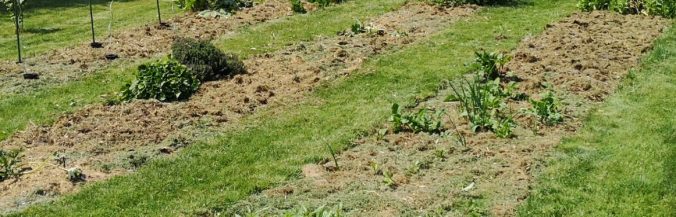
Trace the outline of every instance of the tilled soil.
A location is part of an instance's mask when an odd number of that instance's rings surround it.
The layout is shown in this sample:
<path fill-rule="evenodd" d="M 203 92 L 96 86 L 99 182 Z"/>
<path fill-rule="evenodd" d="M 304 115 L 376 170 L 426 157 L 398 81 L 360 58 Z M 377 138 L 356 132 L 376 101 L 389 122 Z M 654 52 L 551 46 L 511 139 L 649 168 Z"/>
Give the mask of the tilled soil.
<path fill-rule="evenodd" d="M 177 37 L 188 37 L 209 40 L 216 38 L 243 26 L 251 25 L 276 19 L 293 14 L 288 1 L 282 0 L 269 0 L 249 8 L 244 8 L 233 15 L 226 18 L 205 18 L 193 13 L 177 17 L 167 21 L 168 27 L 162 27 L 156 24 L 152 24 L 118 33 L 102 41 L 104 48 L 96 49 L 91 48 L 88 42 L 77 46 L 54 50 L 42 55 L 26 60 L 27 64 L 22 67 L 11 61 L 0 62 L 0 90 L 4 93 L 13 93 L 49 84 L 56 84 L 80 78 L 97 70 L 110 65 L 117 61 L 154 57 L 164 55 L 170 50 L 171 42 Z M 38 73 L 41 78 L 37 80 L 24 80 L 22 74 L 24 70 Z M 106 54 L 117 54 L 119 59 L 111 61 L 106 59 Z"/>
<path fill-rule="evenodd" d="M 450 91 L 442 91 L 439 96 L 418 106 L 449 111 L 445 121 L 447 132 L 440 135 L 405 133 L 370 136 L 356 141 L 357 145 L 338 156 L 339 168 L 336 172 L 332 162 L 321 165 L 308 165 L 303 168 L 304 177 L 252 196 L 232 207 L 227 213 L 249 213 L 250 209 L 264 216 L 274 216 L 301 207 L 312 209 L 323 206 L 341 207 L 347 215 L 362 216 L 418 216 L 428 214 L 434 216 L 513 216 L 519 203 L 526 199 L 534 179 L 533 173 L 541 168 L 550 151 L 566 136 L 573 135 L 581 126 L 584 115 L 615 90 L 631 68 L 638 65 L 641 55 L 651 49 L 651 44 L 671 22 L 666 19 L 632 15 L 627 16 L 604 12 L 577 13 L 559 22 L 549 25 L 541 36 L 524 39 L 514 54 L 515 58 L 506 66 L 518 79 L 519 91 L 536 98 L 551 87 L 564 104 L 565 123 L 550 127 L 539 124 L 532 116 L 524 114 L 521 109 L 529 107 L 529 102 L 508 100 L 518 126 L 514 130 L 514 138 L 502 139 L 489 132 L 473 133 L 468 131 L 469 125 L 459 114 L 460 108 L 458 102 L 443 102 Z M 461 134 L 466 136 L 467 146 L 461 144 L 450 120 L 454 120 Z M 390 172 L 393 185 L 388 186 L 386 174 Z"/>
<path fill-rule="evenodd" d="M 1 195 L 0 205 L 2 209 L 21 207 L 31 203 L 77 190 L 81 184 L 73 184 L 66 179 L 64 168 L 79 167 L 87 176 L 87 182 L 96 181 L 132 171 L 151 158 L 171 153 L 188 144 L 195 135 L 222 127 L 235 125 L 242 116 L 252 113 L 259 107 L 272 104 L 296 101 L 321 83 L 348 75 L 361 66 L 364 60 L 385 51 L 402 47 L 445 28 L 452 23 L 473 13 L 477 9 L 473 7 L 462 7 L 450 9 L 441 9 L 421 3 L 411 3 L 371 21 L 368 26 L 373 29 L 370 33 L 344 34 L 335 37 L 318 39 L 313 42 L 297 44 L 280 51 L 251 58 L 245 61 L 247 73 L 229 79 L 202 84 L 200 91 L 188 101 L 173 103 L 162 103 L 150 101 L 136 101 L 114 106 L 94 105 L 60 118 L 52 126 L 33 126 L 22 132 L 16 134 L 2 143 L 3 147 L 24 147 L 27 163 L 33 169 L 15 182 L 0 182 Z M 54 153 L 67 158 L 66 167 L 58 166 L 54 158 Z"/>

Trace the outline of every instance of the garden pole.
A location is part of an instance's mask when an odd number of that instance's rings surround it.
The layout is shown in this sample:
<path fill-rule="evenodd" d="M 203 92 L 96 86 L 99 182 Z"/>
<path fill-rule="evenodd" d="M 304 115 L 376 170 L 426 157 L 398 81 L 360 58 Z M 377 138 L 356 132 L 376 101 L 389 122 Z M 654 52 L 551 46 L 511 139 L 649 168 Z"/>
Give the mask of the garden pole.
<path fill-rule="evenodd" d="M 161 18 L 160 7 L 159 0 L 156 0 L 157 8 L 158 19 L 159 21 L 160 26 L 162 26 L 162 22 Z"/>
<path fill-rule="evenodd" d="M 15 21 L 16 31 L 17 42 L 18 58 L 18 63 L 22 63 L 21 50 L 20 34 L 19 19 L 18 0 L 15 0 L 14 3 Z"/>
<path fill-rule="evenodd" d="M 92 46 L 96 44 L 95 35 L 94 22 L 93 15 L 93 11 L 92 4 L 91 0 L 89 0 L 89 8 L 91 25 L 92 41 Z"/>

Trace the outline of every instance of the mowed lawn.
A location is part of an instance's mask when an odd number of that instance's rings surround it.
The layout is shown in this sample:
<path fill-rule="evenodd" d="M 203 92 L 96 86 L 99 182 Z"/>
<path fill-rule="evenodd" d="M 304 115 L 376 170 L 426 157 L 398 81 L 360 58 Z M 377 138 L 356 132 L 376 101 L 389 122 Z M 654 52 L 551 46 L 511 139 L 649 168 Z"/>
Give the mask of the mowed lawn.
<path fill-rule="evenodd" d="M 72 46 L 76 43 L 91 41 L 91 37 L 89 9 L 89 0 L 26 0 L 24 8 L 24 20 L 22 36 L 22 46 L 25 57 L 35 56 L 53 49 Z M 108 27 L 112 20 L 111 31 L 116 31 L 135 26 L 141 26 L 149 23 L 158 22 L 155 0 L 128 0 L 114 1 L 112 7 L 112 18 L 111 20 L 110 0 L 92 0 L 97 38 L 99 42 L 109 35 Z M 15 30 L 15 23 L 10 14 L 3 9 L 0 13 L 0 60 L 15 60 L 17 54 Z M 177 14 L 184 12 L 173 5 L 170 0 L 160 0 L 160 7 L 164 19 L 168 19 Z"/>
<path fill-rule="evenodd" d="M 433 94 L 441 81 L 461 75 L 468 70 L 464 64 L 471 61 L 475 51 L 481 49 L 506 51 L 513 49 L 523 36 L 539 34 L 547 24 L 576 11 L 574 0 L 534 0 L 532 4 L 525 4 L 514 7 L 496 7 L 488 8 L 464 21 L 460 21 L 446 30 L 408 48 L 372 59 L 353 76 L 321 88 L 298 104 L 276 107 L 256 114 L 243 121 L 241 126 L 236 126 L 217 136 L 208 138 L 185 149 L 175 157 L 154 161 L 134 174 L 91 185 L 76 194 L 65 197 L 53 203 L 32 207 L 17 216 L 139 216 L 161 216 L 192 215 L 216 213 L 233 203 L 251 194 L 297 177 L 303 164 L 314 163 L 329 156 L 326 150 L 326 144 L 338 149 L 345 148 L 354 139 L 385 122 L 393 102 L 412 102 L 415 98 Z M 496 34 L 504 34 L 509 39 L 496 41 Z"/>

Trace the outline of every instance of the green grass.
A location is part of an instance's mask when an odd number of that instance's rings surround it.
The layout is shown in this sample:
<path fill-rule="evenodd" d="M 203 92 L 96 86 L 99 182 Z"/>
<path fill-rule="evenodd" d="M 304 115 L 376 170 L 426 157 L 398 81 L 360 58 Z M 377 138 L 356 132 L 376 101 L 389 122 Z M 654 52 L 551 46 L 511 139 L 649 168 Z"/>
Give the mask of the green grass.
<path fill-rule="evenodd" d="M 586 122 L 586 126 L 580 135 L 568 139 L 558 147 L 557 157 L 550 160 L 551 164 L 539 175 L 538 183 L 529 199 L 519 210 L 520 216 L 676 216 L 676 46 L 676 29 L 671 28 L 661 40 L 657 41 L 652 52 L 644 61 L 633 79 L 628 79 L 624 88 L 590 116 Z"/>
<path fill-rule="evenodd" d="M 329 157 L 326 144 L 342 149 L 360 135 L 377 125 L 385 122 L 393 102 L 402 102 L 424 95 L 433 94 L 441 80 L 460 75 L 468 69 L 463 64 L 472 60 L 474 51 L 483 48 L 490 50 L 509 50 L 514 48 L 522 37 L 529 34 L 538 34 L 546 24 L 575 11 L 574 1 L 535 0 L 533 5 L 520 8 L 489 8 L 467 21 L 459 22 L 447 30 L 407 49 L 385 55 L 367 62 L 361 73 L 319 89 L 303 103 L 263 111 L 243 121 L 244 125 L 230 130 L 222 135 L 205 139 L 201 142 L 190 146 L 173 158 L 154 161 L 134 174 L 115 178 L 88 186 L 78 193 L 61 199 L 51 204 L 33 207 L 17 215 L 26 216 L 79 216 L 83 215 L 106 216 L 132 216 L 189 215 L 222 210 L 232 203 L 249 195 L 298 176 L 301 165 Z M 509 36 L 509 40 L 495 41 L 495 35 L 501 33 Z"/>
<path fill-rule="evenodd" d="M 22 45 L 25 58 L 32 56 L 54 49 L 71 46 L 77 43 L 91 41 L 91 36 L 88 0 L 28 0 L 24 9 L 24 31 L 22 35 Z M 113 2 L 113 31 L 157 22 L 156 2 L 152 0 L 122 0 Z M 14 60 L 17 54 L 14 22 L 6 11 L 0 11 L 0 56 L 1 60 Z M 110 21 L 109 0 L 91 0 L 94 7 L 95 28 L 97 35 L 97 41 L 103 41 L 108 34 L 108 26 Z M 172 12 L 172 4 L 166 0 L 160 0 L 163 19 L 168 19 L 183 12 L 175 7 Z"/>
<path fill-rule="evenodd" d="M 131 80 L 137 62 L 132 63 L 126 62 L 101 71 L 96 74 L 77 81 L 58 86 L 43 88 L 29 95 L 21 94 L 4 95 L 0 92 L 0 142 L 18 130 L 24 129 L 28 123 L 47 124 L 64 113 L 69 112 L 88 104 L 102 102 L 100 95 L 109 94 L 119 90 L 125 81 Z M 341 29 L 346 28 L 354 21 L 353 17 L 373 17 L 387 12 L 400 6 L 405 0 L 363 0 L 359 1 L 349 1 L 343 4 L 332 6 L 319 11 L 304 15 L 290 17 L 286 19 L 247 28 L 240 34 L 235 34 L 218 43 L 218 47 L 224 50 L 245 55 L 259 54 L 268 51 L 281 48 L 287 44 L 303 40 L 313 40 L 313 34 L 324 35 L 330 35 Z M 250 50 L 252 44 L 265 44 L 270 43 L 265 49 Z M 327 25 L 313 25 L 309 23 L 323 23 Z M 277 35 L 273 41 L 267 36 Z M 71 107 L 73 101 L 77 102 Z"/>
<path fill-rule="evenodd" d="M 239 34 L 234 37 L 227 37 L 215 42 L 216 46 L 223 48 L 243 56 L 248 56 L 278 50 L 283 48 L 291 42 L 309 41 L 322 36 L 333 37 L 339 31 L 347 29 L 354 23 L 356 19 L 365 20 L 390 11 L 397 10 L 406 0 L 380 0 L 376 1 L 358 0 L 344 2 L 341 6 L 333 6 L 322 9 L 321 13 L 298 14 L 290 18 L 284 22 L 272 22 L 246 28 Z"/>

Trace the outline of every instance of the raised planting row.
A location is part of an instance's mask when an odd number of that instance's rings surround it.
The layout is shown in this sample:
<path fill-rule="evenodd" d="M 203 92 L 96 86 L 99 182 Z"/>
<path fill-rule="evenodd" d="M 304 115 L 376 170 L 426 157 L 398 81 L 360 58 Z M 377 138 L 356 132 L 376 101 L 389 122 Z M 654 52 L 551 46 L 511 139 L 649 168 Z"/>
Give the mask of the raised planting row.
<path fill-rule="evenodd" d="M 319 215 L 341 216 L 336 214 L 367 216 L 513 216 L 521 202 L 527 198 L 534 183 L 534 172 L 544 168 L 543 162 L 562 138 L 575 134 L 583 124 L 582 119 L 617 89 L 632 67 L 637 66 L 643 53 L 650 51 L 653 42 L 673 22 L 662 18 L 633 15 L 620 15 L 606 12 L 576 13 L 561 21 L 548 25 L 541 35 L 524 39 L 511 56 L 481 51 L 476 53 L 470 74 L 441 84 L 435 98 L 420 100 L 409 109 L 402 109 L 397 103 L 392 107 L 389 125 L 353 142 L 349 149 L 319 164 L 310 164 L 303 167 L 301 179 L 285 182 L 279 187 L 263 191 L 226 209 L 227 214 L 278 215 L 289 213 L 311 213 Z M 542 215 L 560 215 L 565 213 L 537 210 Z M 540 200 L 546 199 L 547 192 L 539 192 Z"/>
<path fill-rule="evenodd" d="M 118 104 L 112 99 L 109 105 L 95 105 L 60 118 L 57 122 L 49 126 L 32 127 L 11 137 L 2 144 L 6 147 L 25 148 L 26 162 L 40 162 L 30 166 L 33 170 L 14 183 L 4 182 L 0 184 L 10 188 L 1 200 L 10 207 L 16 200 L 25 200 L 27 194 L 35 201 L 76 190 L 80 185 L 74 185 L 67 179 L 46 177 L 64 177 L 64 167 L 53 165 L 53 154 L 57 153 L 67 159 L 66 168 L 79 168 L 86 176 L 88 181 L 97 181 L 134 170 L 153 158 L 171 153 L 190 144 L 193 139 L 223 128 L 236 126 L 240 118 L 253 112 L 259 107 L 274 103 L 293 102 L 323 83 L 348 75 L 361 66 L 364 60 L 389 50 L 400 48 L 426 37 L 473 13 L 476 7 L 439 8 L 423 3 L 411 3 L 396 11 L 388 13 L 365 24 L 367 31 L 350 34 L 348 29 L 332 37 L 323 37 L 308 43 L 300 43 L 283 50 L 253 57 L 244 61 L 243 65 L 229 54 L 223 53 L 208 43 L 184 39 L 174 42 L 172 59 L 140 66 L 138 76 L 121 94 L 121 100 L 131 102 Z M 51 193 L 35 196 L 34 188 L 46 189 Z M 165 101 L 183 100 L 172 104 L 155 101 L 133 100 L 134 99 L 153 99 Z"/>

